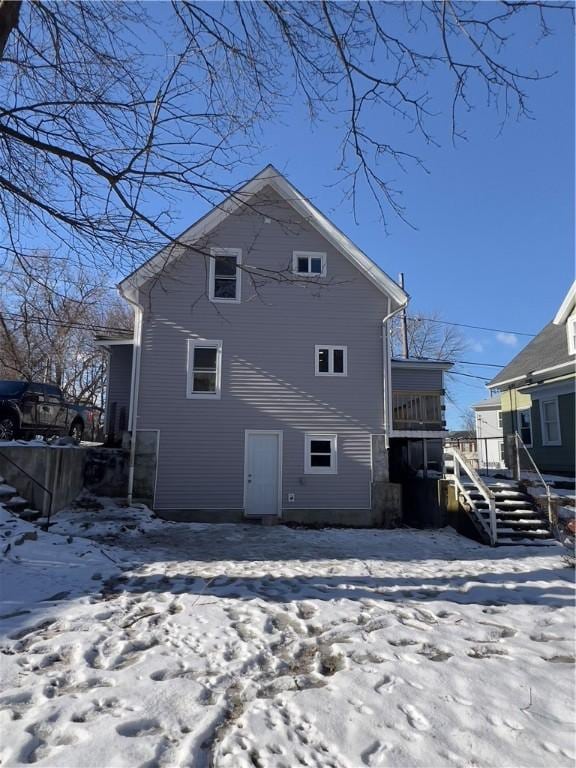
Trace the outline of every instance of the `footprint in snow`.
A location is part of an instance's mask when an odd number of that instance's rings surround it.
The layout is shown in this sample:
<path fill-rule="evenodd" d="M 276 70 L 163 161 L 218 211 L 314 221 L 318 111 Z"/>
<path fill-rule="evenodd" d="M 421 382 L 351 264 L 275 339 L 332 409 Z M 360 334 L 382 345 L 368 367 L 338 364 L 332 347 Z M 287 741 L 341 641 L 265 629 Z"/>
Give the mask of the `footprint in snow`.
<path fill-rule="evenodd" d="M 428 731 L 431 727 L 429 722 L 424 715 L 420 713 L 418 709 L 412 705 L 408 704 L 403 704 L 398 707 L 405 716 L 410 726 L 416 730 L 421 731 Z"/>
<path fill-rule="evenodd" d="M 159 722 L 155 719 L 144 718 L 139 720 L 120 724 L 116 728 L 117 733 L 124 737 L 131 738 L 154 735 L 159 733 L 162 730 Z"/>

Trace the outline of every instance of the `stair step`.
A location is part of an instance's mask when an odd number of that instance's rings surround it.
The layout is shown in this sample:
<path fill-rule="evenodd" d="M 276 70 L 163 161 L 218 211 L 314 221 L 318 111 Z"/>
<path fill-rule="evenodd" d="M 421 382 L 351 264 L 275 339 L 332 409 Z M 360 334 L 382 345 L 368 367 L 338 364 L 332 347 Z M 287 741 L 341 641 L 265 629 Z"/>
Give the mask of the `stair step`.
<path fill-rule="evenodd" d="M 0 486 L 0 500 L 3 504 L 3 499 L 8 498 L 16 494 L 17 494 L 17 489 L 9 484 L 2 483 Z"/>
<path fill-rule="evenodd" d="M 25 508 L 17 513 L 20 518 L 25 521 L 30 522 L 38 521 L 42 516 L 42 512 L 34 509 L 29 508 Z"/>
<path fill-rule="evenodd" d="M 527 531 L 523 531 L 511 528 L 498 528 L 497 531 L 499 538 L 500 535 L 514 539 L 515 538 L 551 538 L 550 532 L 546 529 L 538 529 Z"/>
<path fill-rule="evenodd" d="M 28 501 L 24 499 L 20 499 L 18 498 L 12 499 L 8 502 L 4 503 L 4 507 L 13 513 L 19 515 L 23 511 L 24 511 L 28 504 Z"/>
<path fill-rule="evenodd" d="M 515 539 L 504 537 L 498 539 L 496 546 L 537 546 L 541 547 L 548 546 L 556 546 L 558 542 L 552 538 L 546 539 Z"/>

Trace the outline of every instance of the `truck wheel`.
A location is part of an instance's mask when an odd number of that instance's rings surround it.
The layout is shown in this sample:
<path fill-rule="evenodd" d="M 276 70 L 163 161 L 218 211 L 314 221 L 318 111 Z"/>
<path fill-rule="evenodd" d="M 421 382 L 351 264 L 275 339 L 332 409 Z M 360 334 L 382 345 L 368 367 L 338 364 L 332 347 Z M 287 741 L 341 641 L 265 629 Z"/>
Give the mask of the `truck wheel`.
<path fill-rule="evenodd" d="M 84 426 L 81 420 L 76 420 L 71 424 L 69 435 L 74 438 L 77 443 L 80 443 L 82 439 L 84 428 Z"/>
<path fill-rule="evenodd" d="M 16 439 L 18 435 L 18 425 L 16 419 L 10 415 L 0 415 L 0 441 L 10 441 Z"/>

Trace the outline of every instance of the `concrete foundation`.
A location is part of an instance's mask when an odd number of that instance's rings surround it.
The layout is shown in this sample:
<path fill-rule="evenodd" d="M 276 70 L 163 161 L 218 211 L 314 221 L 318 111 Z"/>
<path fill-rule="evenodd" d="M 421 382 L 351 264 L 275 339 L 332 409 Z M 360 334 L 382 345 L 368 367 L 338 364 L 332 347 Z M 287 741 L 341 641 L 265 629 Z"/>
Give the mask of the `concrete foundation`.
<path fill-rule="evenodd" d="M 127 496 L 129 456 L 126 452 L 120 449 L 102 448 L 92 448 L 87 450 L 87 459 L 85 469 L 85 485 L 88 490 L 97 495 L 115 497 L 123 497 Z"/>
<path fill-rule="evenodd" d="M 159 517 L 166 520 L 177 522 L 197 522 L 220 523 L 232 523 L 247 522 L 242 510 L 187 509 L 163 509 L 161 510 L 155 510 L 155 514 Z"/>
<path fill-rule="evenodd" d="M 158 447 L 158 439 L 159 433 L 155 430 L 138 430 L 136 434 L 136 448 L 134 472 L 133 499 L 146 503 L 151 506 L 153 503 L 155 490 Z"/>
<path fill-rule="evenodd" d="M 41 486 L 47 488 L 52 494 L 51 512 L 53 513 L 66 506 L 82 491 L 84 484 L 84 473 L 87 456 L 87 449 L 72 447 L 21 445 L 23 446 L 2 445 L 0 449 L 0 474 L 8 483 L 16 488 L 19 494 L 29 502 L 30 506 L 47 514 L 50 507 L 50 495 Z"/>
<path fill-rule="evenodd" d="M 284 508 L 280 522 L 290 522 L 305 525 L 357 527 L 378 527 L 381 523 L 380 515 L 371 509 L 298 509 Z"/>
<path fill-rule="evenodd" d="M 377 521 L 374 525 L 385 528 L 393 528 L 398 527 L 403 524 L 402 505 L 402 488 L 401 484 L 382 481 L 374 481 L 371 486 L 372 496 L 372 512 L 373 519 Z"/>

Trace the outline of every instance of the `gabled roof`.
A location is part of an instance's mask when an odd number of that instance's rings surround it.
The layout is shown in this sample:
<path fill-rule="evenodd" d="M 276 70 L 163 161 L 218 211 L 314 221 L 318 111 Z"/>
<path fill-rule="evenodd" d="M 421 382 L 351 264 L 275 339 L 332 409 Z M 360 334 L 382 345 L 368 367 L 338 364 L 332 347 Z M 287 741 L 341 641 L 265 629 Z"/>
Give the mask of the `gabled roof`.
<path fill-rule="evenodd" d="M 181 234 L 178 239 L 192 243 L 205 236 L 226 218 L 266 186 L 270 186 L 368 279 L 399 306 L 408 302 L 408 296 L 403 289 L 366 255 L 280 173 L 272 165 L 268 165 L 249 181 Z M 166 247 L 125 278 L 118 286 L 122 294 L 132 297 L 142 285 L 180 255 Z"/>
<path fill-rule="evenodd" d="M 534 376 L 540 380 L 547 378 L 546 373 L 550 369 L 556 370 L 555 374 L 551 371 L 548 377 L 558 375 L 557 369 L 563 366 L 569 367 L 574 364 L 574 358 L 569 356 L 568 350 L 566 329 L 564 325 L 559 325 L 551 322 L 515 356 L 510 363 L 499 372 L 488 384 L 488 388 L 499 387 L 509 383 L 513 385 L 522 382 L 529 376 Z"/>
<path fill-rule="evenodd" d="M 556 325 L 564 324 L 572 312 L 576 303 L 576 279 L 570 288 L 559 309 L 553 321 Z"/>

